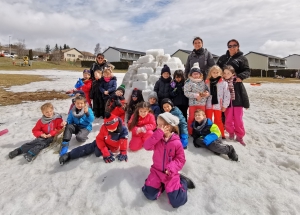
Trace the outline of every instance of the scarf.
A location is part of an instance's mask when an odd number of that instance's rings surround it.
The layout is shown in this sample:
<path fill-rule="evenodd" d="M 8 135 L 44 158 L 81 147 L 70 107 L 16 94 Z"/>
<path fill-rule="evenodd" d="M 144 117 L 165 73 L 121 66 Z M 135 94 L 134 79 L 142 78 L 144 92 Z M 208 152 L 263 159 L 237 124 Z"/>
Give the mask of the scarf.
<path fill-rule="evenodd" d="M 104 77 L 104 81 L 108 83 L 111 79 L 111 77 Z"/>
<path fill-rule="evenodd" d="M 235 93 L 234 86 L 235 76 L 230 77 L 232 78 L 225 80 L 227 79 L 223 79 L 228 83 L 228 87 L 230 92 L 231 100 L 235 100 Z"/>
<path fill-rule="evenodd" d="M 55 112 L 51 118 L 49 118 L 43 115 L 41 119 L 41 121 L 43 124 L 47 124 L 51 122 L 53 120 L 57 118 L 62 118 L 60 114 L 56 113 Z"/>
<path fill-rule="evenodd" d="M 200 78 L 201 79 L 195 79 L 191 77 L 188 78 L 193 82 L 202 82 L 204 80 Z"/>
<path fill-rule="evenodd" d="M 197 50 L 194 49 L 193 52 L 198 56 L 200 56 L 202 53 L 203 55 L 204 49 L 203 47 Z"/>
<path fill-rule="evenodd" d="M 71 112 L 73 115 L 73 116 L 77 118 L 81 118 L 84 114 L 84 108 L 80 109 L 77 109 L 75 105 L 74 105 L 71 111 Z"/>
<path fill-rule="evenodd" d="M 197 130 L 196 131 L 201 133 L 201 132 L 205 126 L 207 122 L 207 118 L 203 119 L 205 120 L 201 120 L 203 121 L 199 123 L 200 122 L 195 121 L 194 126 L 193 124 L 193 129 Z"/>
<path fill-rule="evenodd" d="M 170 83 L 172 79 L 171 77 L 170 77 L 166 79 L 162 77 L 159 79 L 163 80 L 161 81 L 165 83 Z"/>
<path fill-rule="evenodd" d="M 213 104 L 218 104 L 217 86 L 217 84 L 219 81 L 221 77 L 221 76 L 216 77 L 218 78 L 212 78 L 212 77 L 208 80 L 210 80 L 210 91 L 212 98 L 212 104 L 215 105 Z"/>

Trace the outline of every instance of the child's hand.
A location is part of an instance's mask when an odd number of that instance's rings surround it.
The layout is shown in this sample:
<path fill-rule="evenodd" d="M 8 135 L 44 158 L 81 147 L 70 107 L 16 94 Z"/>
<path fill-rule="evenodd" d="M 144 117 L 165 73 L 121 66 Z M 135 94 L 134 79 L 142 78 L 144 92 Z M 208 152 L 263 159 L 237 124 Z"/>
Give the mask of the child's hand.
<path fill-rule="evenodd" d="M 168 170 L 165 170 L 165 174 L 169 176 L 169 174 Z"/>
<path fill-rule="evenodd" d="M 50 138 L 52 136 L 49 134 L 45 136 L 47 137 L 45 138 Z"/>
<path fill-rule="evenodd" d="M 104 94 L 107 95 L 110 93 L 108 91 L 104 91 Z"/>
<path fill-rule="evenodd" d="M 200 101 L 202 99 L 201 92 L 196 98 L 197 101 Z"/>
<path fill-rule="evenodd" d="M 40 137 L 45 138 L 47 138 L 47 135 L 43 133 Z"/>
<path fill-rule="evenodd" d="M 226 111 L 226 108 L 224 107 L 222 107 L 221 111 L 224 112 Z"/>
<path fill-rule="evenodd" d="M 63 121 L 61 124 L 62 128 L 63 127 L 68 123 L 65 121 Z"/>
<path fill-rule="evenodd" d="M 84 108 L 84 113 L 87 113 L 88 111 L 88 105 L 86 104 Z"/>
<path fill-rule="evenodd" d="M 236 82 L 241 82 L 243 81 L 239 78 L 236 78 Z"/>

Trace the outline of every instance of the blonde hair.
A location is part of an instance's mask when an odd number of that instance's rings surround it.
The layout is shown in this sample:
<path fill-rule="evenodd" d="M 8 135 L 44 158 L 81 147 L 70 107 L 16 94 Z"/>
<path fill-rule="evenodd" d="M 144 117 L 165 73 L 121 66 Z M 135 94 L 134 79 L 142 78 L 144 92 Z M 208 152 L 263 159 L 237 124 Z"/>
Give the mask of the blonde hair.
<path fill-rule="evenodd" d="M 194 113 L 194 115 L 197 113 L 199 113 L 203 115 L 205 118 L 206 116 L 205 111 L 204 111 L 201 109 L 196 109 Z"/>
<path fill-rule="evenodd" d="M 101 70 L 98 70 L 94 71 L 94 73 L 98 73 L 98 74 L 102 75 L 102 74 Z"/>
<path fill-rule="evenodd" d="M 42 112 L 49 108 L 53 110 L 54 108 L 52 104 L 50 103 L 46 103 L 41 106 L 41 110 Z"/>
<path fill-rule="evenodd" d="M 211 73 L 213 72 L 211 71 L 217 70 L 219 72 L 219 76 L 222 76 L 222 70 L 219 66 L 215 65 L 213 66 L 209 69 L 209 70 L 206 80 L 208 80 L 212 77 Z"/>
<path fill-rule="evenodd" d="M 109 67 L 105 67 L 105 70 L 104 68 L 103 75 L 104 73 L 112 75 L 112 69 Z"/>
<path fill-rule="evenodd" d="M 115 66 L 109 63 L 108 62 L 108 67 L 111 68 L 112 71 L 115 67 Z"/>
<path fill-rule="evenodd" d="M 168 125 L 171 126 L 171 131 L 169 132 L 173 132 L 179 135 L 180 133 L 179 134 L 179 130 L 178 126 L 173 126 L 168 123 L 165 119 L 160 116 L 157 117 L 162 120 L 164 123 L 164 125 Z"/>

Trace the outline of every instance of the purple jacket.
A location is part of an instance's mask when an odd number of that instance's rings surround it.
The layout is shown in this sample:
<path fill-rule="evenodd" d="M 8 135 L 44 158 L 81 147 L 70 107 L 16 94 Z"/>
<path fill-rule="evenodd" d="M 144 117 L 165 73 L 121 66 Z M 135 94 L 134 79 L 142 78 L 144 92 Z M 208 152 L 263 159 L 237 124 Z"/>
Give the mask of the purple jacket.
<path fill-rule="evenodd" d="M 165 141 L 163 136 L 164 134 L 162 130 L 161 129 L 157 129 L 150 138 L 147 139 L 144 144 L 144 148 L 149 151 L 153 149 L 154 153 L 152 159 L 153 159 L 153 163 L 152 168 L 153 168 L 161 172 L 165 172 L 167 169 L 170 175 L 170 176 L 176 174 L 182 169 L 184 165 L 186 160 L 185 159 L 184 148 L 183 150 L 182 144 L 178 135 L 174 133 L 167 142 Z"/>

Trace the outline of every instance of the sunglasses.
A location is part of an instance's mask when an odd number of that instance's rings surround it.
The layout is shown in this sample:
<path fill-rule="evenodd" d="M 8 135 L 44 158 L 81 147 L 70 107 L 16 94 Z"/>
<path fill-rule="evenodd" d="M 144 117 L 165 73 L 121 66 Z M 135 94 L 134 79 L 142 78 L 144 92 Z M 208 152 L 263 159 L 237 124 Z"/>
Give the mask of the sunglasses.
<path fill-rule="evenodd" d="M 96 59 L 105 59 L 103 57 L 99 57 Z"/>
<path fill-rule="evenodd" d="M 236 45 L 228 45 L 228 48 L 234 48 L 238 46 L 239 45 L 234 44 Z"/>

